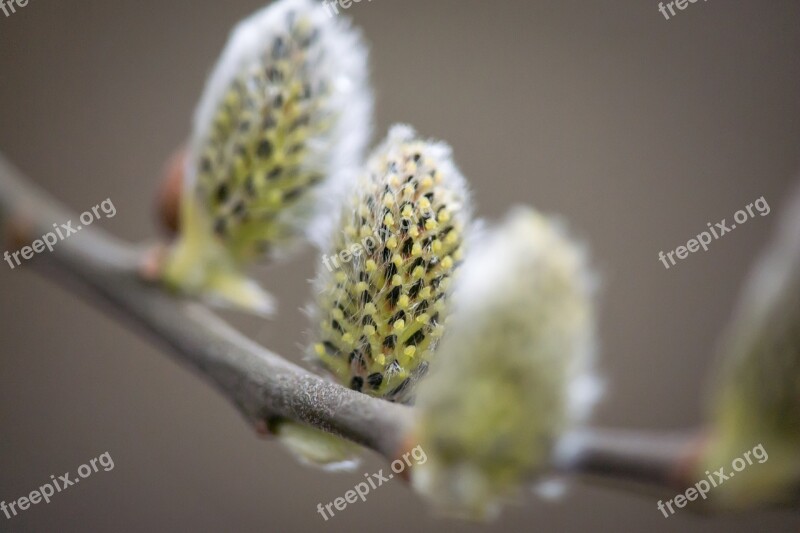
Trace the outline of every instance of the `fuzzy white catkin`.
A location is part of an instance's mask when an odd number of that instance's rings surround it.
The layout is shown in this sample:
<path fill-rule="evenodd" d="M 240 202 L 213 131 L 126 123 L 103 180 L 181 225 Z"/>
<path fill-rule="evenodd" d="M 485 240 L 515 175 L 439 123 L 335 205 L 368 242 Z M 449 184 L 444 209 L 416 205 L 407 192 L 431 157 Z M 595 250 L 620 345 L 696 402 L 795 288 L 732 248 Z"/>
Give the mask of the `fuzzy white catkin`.
<path fill-rule="evenodd" d="M 308 136 L 298 135 L 297 140 L 305 146 L 306 153 L 298 165 L 304 172 L 319 173 L 327 181 L 314 188 L 306 200 L 281 211 L 280 216 L 284 223 L 304 231 L 311 216 L 318 210 L 310 209 L 312 202 L 322 201 L 330 192 L 326 185 L 338 189 L 341 185 L 328 182 L 351 179 L 360 167 L 371 132 L 373 100 L 368 73 L 368 50 L 359 31 L 353 28 L 347 17 L 330 18 L 315 0 L 280 0 L 269 5 L 237 25 L 218 63 L 210 77 L 195 114 L 187 188 L 196 188 L 197 171 L 220 110 L 237 79 L 252 84 L 255 74 L 247 75 L 248 69 L 261 68 L 257 76 L 269 76 L 269 68 L 277 68 L 281 77 L 266 88 L 266 99 L 282 93 L 287 100 L 293 84 L 308 84 L 312 91 L 307 109 L 311 124 L 304 127 Z M 287 52 L 287 57 L 276 59 L 278 46 L 289 48 L 294 44 L 300 50 Z M 308 36 L 297 36 L 294 32 L 297 27 L 307 31 Z M 262 110 L 267 113 L 290 113 L 266 107 Z M 258 135 L 257 127 L 251 134 Z"/>
<path fill-rule="evenodd" d="M 243 269 L 264 256 L 284 257 L 306 239 L 317 217 L 330 207 L 324 202 L 354 178 L 371 133 L 372 96 L 368 79 L 367 50 L 359 31 L 352 28 L 346 17 L 331 18 L 315 0 L 282 0 L 273 3 L 238 24 L 208 81 L 196 112 L 185 172 L 180 239 L 169 256 L 164 281 L 178 291 L 264 313 L 270 307 L 268 295 L 246 279 Z"/>
<path fill-rule="evenodd" d="M 420 411 L 419 440 L 430 460 L 413 472 L 414 485 L 445 512 L 480 518 L 491 517 L 505 500 L 514 497 L 527 482 L 549 464 L 562 432 L 584 419 L 600 390 L 591 370 L 595 347 L 594 279 L 587 266 L 584 250 L 566 236 L 559 225 L 528 208 L 517 208 L 504 223 L 472 245 L 454 289 L 454 311 L 428 378 L 421 383 L 417 405 Z"/>
<path fill-rule="evenodd" d="M 451 282 L 458 272 L 464 240 L 470 234 L 471 203 L 466 181 L 455 164 L 450 146 L 421 138 L 410 126 L 397 125 L 391 128 L 385 141 L 373 152 L 360 176 L 340 205 L 327 233 L 326 246 L 315 284 L 316 298 L 308 313 L 318 325 L 314 335 L 314 358 L 342 384 L 355 390 L 391 401 L 407 403 L 412 401 L 416 383 L 424 377 L 446 327 Z M 341 258 L 341 251 L 354 253 L 346 261 Z"/>

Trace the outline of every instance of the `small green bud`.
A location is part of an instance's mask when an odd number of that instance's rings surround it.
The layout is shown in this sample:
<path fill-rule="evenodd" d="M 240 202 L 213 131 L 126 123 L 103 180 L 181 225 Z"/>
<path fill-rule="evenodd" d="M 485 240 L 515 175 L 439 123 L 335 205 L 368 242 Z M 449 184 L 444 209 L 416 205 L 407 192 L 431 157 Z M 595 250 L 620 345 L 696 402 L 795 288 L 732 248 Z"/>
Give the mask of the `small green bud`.
<path fill-rule="evenodd" d="M 349 441 L 324 431 L 298 422 L 288 421 L 282 421 L 275 430 L 277 437 L 290 453 L 301 463 L 307 466 L 318 467 L 330 472 L 345 471 L 352 471 L 360 462 L 359 454 L 361 450 L 357 445 Z"/>

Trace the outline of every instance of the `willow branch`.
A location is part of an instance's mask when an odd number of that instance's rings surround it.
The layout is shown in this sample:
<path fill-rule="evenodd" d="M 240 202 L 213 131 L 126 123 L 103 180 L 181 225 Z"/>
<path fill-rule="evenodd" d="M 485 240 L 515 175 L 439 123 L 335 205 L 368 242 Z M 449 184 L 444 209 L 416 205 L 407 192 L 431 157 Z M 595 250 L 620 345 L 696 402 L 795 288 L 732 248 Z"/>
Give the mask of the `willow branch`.
<path fill-rule="evenodd" d="M 565 438 L 571 450 L 567 457 L 554 465 L 556 471 L 563 474 L 573 474 L 590 484 L 621 489 L 643 495 L 665 495 L 669 497 L 682 492 L 694 483 L 692 466 L 702 448 L 704 439 L 701 431 L 691 432 L 668 433 L 656 431 L 590 429 L 575 432 Z"/>
<path fill-rule="evenodd" d="M 318 377 L 248 339 L 201 305 L 183 300 L 144 280 L 139 275 L 140 253 L 136 247 L 118 240 L 95 227 L 86 227 L 56 245 L 52 253 L 44 252 L 31 261 L 32 265 L 59 274 L 59 278 L 78 282 L 66 285 L 80 294 L 91 296 L 89 302 L 109 305 L 124 326 L 135 325 L 169 348 L 178 361 L 192 368 L 213 385 L 255 426 L 278 417 L 298 421 L 350 439 L 393 460 L 409 443 L 413 419 L 412 409 L 367 396 Z M 569 464 L 554 464 L 555 472 L 575 474 L 630 488 L 638 493 L 643 484 L 663 490 L 675 486 L 674 472 L 689 442 L 687 438 L 671 439 L 633 432 L 589 431 L 573 435 L 574 455 Z M 77 219 L 76 215 L 63 208 L 25 178 L 0 153 L 0 227 L 14 250 L 53 230 L 53 225 Z"/>

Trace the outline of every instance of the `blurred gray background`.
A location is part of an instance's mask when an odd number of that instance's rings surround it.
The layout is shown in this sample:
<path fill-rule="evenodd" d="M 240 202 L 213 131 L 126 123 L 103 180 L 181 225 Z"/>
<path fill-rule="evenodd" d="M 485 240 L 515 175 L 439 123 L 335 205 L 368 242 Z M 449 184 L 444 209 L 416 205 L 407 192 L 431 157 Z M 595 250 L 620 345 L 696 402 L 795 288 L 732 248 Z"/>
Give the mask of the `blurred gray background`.
<path fill-rule="evenodd" d="M 526 203 L 562 216 L 590 246 L 604 281 L 601 302 L 602 368 L 609 390 L 596 414 L 596 424 L 622 427 L 676 429 L 700 423 L 716 338 L 728 319 L 742 279 L 773 228 L 798 163 L 800 135 L 800 4 L 795 0 L 699 1 L 667 22 L 653 0 L 578 1 L 376 0 L 352 5 L 349 11 L 371 42 L 379 137 L 396 121 L 412 122 L 423 134 L 448 140 L 473 187 L 480 216 L 497 219 L 513 204 Z M 328 503 L 384 464 L 373 457 L 353 475 L 324 475 L 295 464 L 279 447 L 256 437 L 230 405 L 161 349 L 27 268 L 10 270 L 2 264 L 0 282 L 0 500 L 11 501 L 108 450 L 116 465 L 10 521 L 0 514 L 0 531 L 437 531 L 443 528 L 455 531 L 798 531 L 800 517 L 786 513 L 701 519 L 684 512 L 665 520 L 651 498 L 578 485 L 560 503 L 545 503 L 531 497 L 488 526 L 438 521 L 402 482 L 393 482 L 326 522 L 316 513 L 317 502 Z M 164 160 L 186 135 L 194 104 L 233 24 L 262 5 L 260 0 L 33 1 L 9 18 L 0 14 L 0 148 L 27 174 L 78 212 L 111 197 L 118 215 L 101 226 L 136 242 L 157 236 L 153 197 Z M 298 309 L 309 298 L 307 283 L 317 264 L 308 252 L 291 263 L 266 270 L 266 285 L 279 296 L 283 313 L 273 322 L 237 318 L 237 325 L 270 348 L 297 357 L 307 323 Z M 746 224 L 667 271 L 656 258 L 763 195 L 773 211 Z"/>

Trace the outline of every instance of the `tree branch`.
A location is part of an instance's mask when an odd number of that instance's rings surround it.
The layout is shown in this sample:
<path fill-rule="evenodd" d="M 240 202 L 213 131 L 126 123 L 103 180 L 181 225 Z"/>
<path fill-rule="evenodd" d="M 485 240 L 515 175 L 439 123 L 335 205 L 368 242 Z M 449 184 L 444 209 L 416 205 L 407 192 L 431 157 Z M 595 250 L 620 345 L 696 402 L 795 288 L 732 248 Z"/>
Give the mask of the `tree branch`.
<path fill-rule="evenodd" d="M 201 305 L 169 295 L 158 285 L 147 283 L 138 275 L 142 254 L 129 244 L 123 243 L 95 227 L 88 227 L 56 244 L 52 253 L 40 254 L 32 263 L 51 268 L 79 282 L 76 287 L 110 305 L 123 323 L 136 323 L 158 341 L 170 347 L 177 359 L 193 368 L 233 402 L 241 413 L 257 427 L 274 418 L 284 418 L 302 422 L 349 439 L 392 459 L 409 446 L 412 436 L 413 416 L 411 408 L 372 398 L 325 380 L 289 362 L 245 337 Z M 684 457 L 690 438 L 665 439 L 658 435 L 603 430 L 579 432 L 571 437 L 573 449 L 571 462 L 553 465 L 556 473 L 581 475 L 640 491 L 642 484 L 664 490 L 679 486 L 674 475 Z M 27 180 L 0 154 L 0 227 L 15 247 L 26 245 L 53 229 L 53 224 L 77 219 Z"/>

